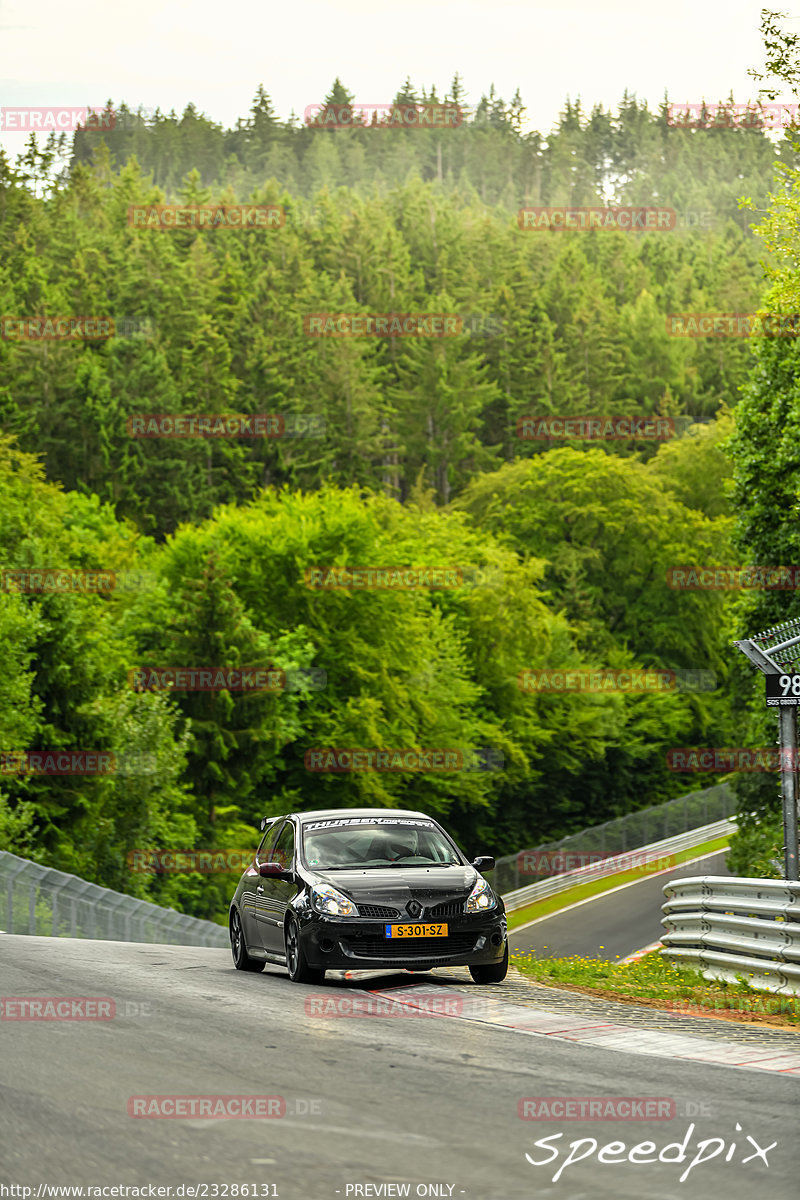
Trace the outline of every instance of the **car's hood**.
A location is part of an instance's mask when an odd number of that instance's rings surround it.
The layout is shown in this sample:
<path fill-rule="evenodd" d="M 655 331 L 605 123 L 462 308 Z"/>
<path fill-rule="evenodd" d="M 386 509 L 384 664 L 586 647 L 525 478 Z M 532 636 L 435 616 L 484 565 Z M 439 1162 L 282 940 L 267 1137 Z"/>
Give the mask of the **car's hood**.
<path fill-rule="evenodd" d="M 426 907 L 452 900 L 458 900 L 469 894 L 477 878 L 477 871 L 471 866 L 453 866 L 379 868 L 313 871 L 316 877 L 343 891 L 356 902 L 401 903 L 413 898 Z"/>

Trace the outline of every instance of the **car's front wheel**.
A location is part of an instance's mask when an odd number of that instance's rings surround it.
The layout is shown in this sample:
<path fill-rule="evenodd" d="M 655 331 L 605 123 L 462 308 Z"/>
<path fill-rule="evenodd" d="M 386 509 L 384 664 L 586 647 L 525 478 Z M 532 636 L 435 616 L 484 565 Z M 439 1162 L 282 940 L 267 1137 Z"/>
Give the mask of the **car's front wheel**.
<path fill-rule="evenodd" d="M 266 965 L 265 961 L 251 958 L 247 952 L 241 920 L 239 913 L 234 909 L 231 915 L 229 929 L 233 962 L 237 970 L 256 972 L 262 972 Z"/>
<path fill-rule="evenodd" d="M 491 964 L 470 966 L 469 971 L 475 983 L 482 984 L 500 983 L 505 979 L 508 971 L 509 960 L 508 945 L 506 944 L 504 958 L 499 962 Z"/>
<path fill-rule="evenodd" d="M 324 969 L 313 968 L 309 966 L 301 943 L 299 926 L 295 917 L 289 916 L 285 928 L 285 941 L 286 963 L 290 979 L 294 982 L 305 983 L 321 983 L 326 973 Z"/>

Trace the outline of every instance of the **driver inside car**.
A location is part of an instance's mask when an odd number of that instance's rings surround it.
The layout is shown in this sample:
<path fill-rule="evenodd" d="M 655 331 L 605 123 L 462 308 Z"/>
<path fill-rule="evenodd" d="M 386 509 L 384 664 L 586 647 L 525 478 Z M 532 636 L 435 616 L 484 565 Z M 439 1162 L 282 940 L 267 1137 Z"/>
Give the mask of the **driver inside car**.
<path fill-rule="evenodd" d="M 415 857 L 417 853 L 417 847 L 410 843 L 410 839 L 402 841 L 391 841 L 386 849 L 387 857 L 390 861 L 395 861 L 410 857 Z"/>

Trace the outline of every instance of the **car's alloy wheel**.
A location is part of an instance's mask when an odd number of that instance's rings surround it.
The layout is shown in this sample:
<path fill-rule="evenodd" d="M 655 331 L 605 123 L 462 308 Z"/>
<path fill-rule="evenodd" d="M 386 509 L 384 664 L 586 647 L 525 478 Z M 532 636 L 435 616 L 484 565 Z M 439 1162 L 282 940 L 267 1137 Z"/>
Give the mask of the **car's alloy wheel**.
<path fill-rule="evenodd" d="M 289 916 L 285 928 L 285 943 L 286 963 L 290 979 L 294 982 L 307 983 L 317 983 L 323 981 L 325 974 L 325 969 L 311 968 L 308 964 L 301 944 L 299 927 L 295 917 Z"/>
<path fill-rule="evenodd" d="M 258 972 L 264 971 L 265 961 L 251 958 L 247 952 L 241 920 L 239 913 L 234 909 L 231 915 L 229 928 L 233 961 L 236 969 L 245 971 Z"/>
<path fill-rule="evenodd" d="M 508 945 L 506 944 L 504 957 L 500 962 L 482 965 L 470 966 L 469 971 L 475 983 L 482 984 L 500 983 L 505 979 L 508 971 L 509 959 Z"/>

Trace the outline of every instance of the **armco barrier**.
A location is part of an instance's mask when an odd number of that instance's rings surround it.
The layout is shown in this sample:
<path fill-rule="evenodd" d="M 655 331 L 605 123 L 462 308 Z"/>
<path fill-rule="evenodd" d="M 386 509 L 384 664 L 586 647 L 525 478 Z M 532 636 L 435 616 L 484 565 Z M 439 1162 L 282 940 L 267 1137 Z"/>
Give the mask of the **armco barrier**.
<path fill-rule="evenodd" d="M 520 866 L 526 855 L 563 853 L 611 856 L 686 832 L 733 815 L 737 810 L 737 799 L 729 783 L 722 783 L 637 811 L 565 837 L 558 841 L 545 843 L 498 858 L 492 885 L 503 894 L 512 892 L 527 882 L 533 882 L 532 877 L 526 880 Z"/>
<path fill-rule="evenodd" d="M 800 994 L 800 882 L 733 877 L 699 876 L 670 881 L 663 887 L 667 900 L 662 909 L 665 929 L 661 954 L 672 962 L 691 966 L 702 971 L 706 977 L 732 981 L 741 976 L 754 986 L 768 990 Z"/>
<path fill-rule="evenodd" d="M 220 947 L 228 945 L 228 930 L 212 922 L 199 919 L 85 881 L 77 877 L 18 857 L 8 852 L 0 851 L 0 931 L 7 933 L 59 936 L 106 940 Z"/>
<path fill-rule="evenodd" d="M 726 819 L 618 855 L 613 855 L 603 860 L 541 880 L 522 888 L 502 894 L 506 910 L 512 911 L 586 882 L 616 874 L 629 869 L 632 861 L 645 859 L 652 864 L 658 859 L 727 835 L 735 830 L 735 824 L 732 820 Z"/>

